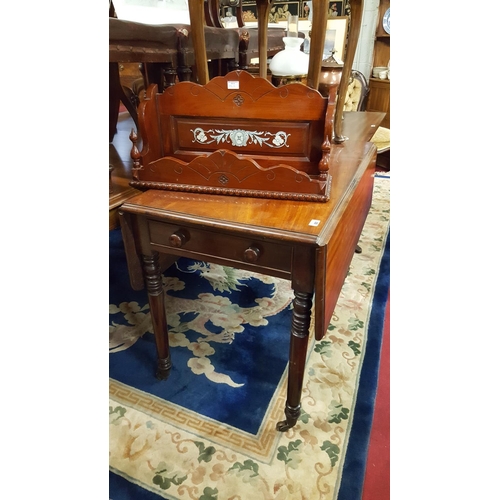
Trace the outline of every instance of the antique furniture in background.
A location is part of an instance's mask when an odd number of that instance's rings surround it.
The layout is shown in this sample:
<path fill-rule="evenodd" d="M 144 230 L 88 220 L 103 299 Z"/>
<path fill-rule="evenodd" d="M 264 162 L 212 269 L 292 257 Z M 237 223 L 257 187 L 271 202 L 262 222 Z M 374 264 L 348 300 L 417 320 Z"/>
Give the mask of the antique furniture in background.
<path fill-rule="evenodd" d="M 372 140 L 377 147 L 377 166 L 384 169 L 388 171 L 390 170 L 390 129 L 385 127 L 380 126 L 377 130 Z"/>
<path fill-rule="evenodd" d="M 366 102 L 371 90 L 368 86 L 366 79 L 362 73 L 356 70 L 352 70 L 352 80 L 348 88 L 344 107 L 344 111 L 362 111 L 366 110 Z M 377 166 L 386 170 L 390 170 L 390 129 L 379 125 L 371 140 L 377 148 Z"/>
<path fill-rule="evenodd" d="M 141 63 L 145 89 L 152 83 L 157 84 L 161 93 L 165 87 L 173 85 L 178 81 L 189 81 L 197 78 L 195 65 L 194 50 L 191 33 L 191 26 L 184 24 L 166 24 L 154 25 L 119 19 L 110 1 L 109 32 L 109 112 L 110 142 L 114 138 L 120 102 L 124 104 L 137 126 L 138 125 L 136 104 L 120 83 L 119 63 L 133 62 Z M 227 73 L 237 67 L 240 48 L 240 34 L 238 30 L 204 26 L 203 31 L 206 42 L 206 50 L 204 55 L 210 77 Z"/>
<path fill-rule="evenodd" d="M 240 48 L 238 69 L 249 70 L 251 59 L 259 57 L 259 50 L 258 29 L 253 27 L 246 27 L 243 19 L 242 6 L 242 0 L 204 0 L 205 8 L 205 20 L 208 26 L 221 27 L 225 27 L 221 17 L 222 6 L 231 9 L 236 21 L 240 35 Z M 269 27 L 267 34 L 267 58 L 273 57 L 278 52 L 284 48 L 283 37 L 286 35 L 285 28 L 273 28 Z"/>
<path fill-rule="evenodd" d="M 163 91 L 165 79 L 166 77 L 169 85 L 175 83 L 178 54 L 179 37 L 177 27 L 166 25 L 153 26 L 109 17 L 109 137 L 110 143 L 115 135 L 120 101 L 124 104 L 136 124 L 138 123 L 135 103 L 131 101 L 130 96 L 125 93 L 120 80 L 119 63 L 132 62 L 142 63 L 143 74 L 146 86 L 153 82 L 157 83 Z"/>
<path fill-rule="evenodd" d="M 369 80 L 370 91 L 366 109 L 369 111 L 381 111 L 387 113 L 375 135 L 373 139 L 377 146 L 378 153 L 377 158 L 377 166 L 390 171 L 390 72 L 389 77 L 384 79 L 376 78 L 372 76 Z M 380 0 L 379 11 L 379 20 L 376 31 L 376 37 L 374 47 L 374 54 L 373 67 L 387 67 L 390 63 L 390 26 L 389 19 L 390 0 Z"/>
<path fill-rule="evenodd" d="M 318 89 L 323 96 L 328 97 L 330 91 L 333 87 L 338 88 L 340 83 L 343 69 L 343 63 L 341 64 L 336 61 L 332 54 L 327 58 L 322 61 L 321 66 L 321 72 L 319 82 Z"/>
<path fill-rule="evenodd" d="M 199 84 L 184 82 L 167 89 L 159 95 L 156 87 L 150 87 L 139 111 L 143 148 L 141 153 L 135 146 L 135 135 L 132 133 L 134 168 L 132 186 L 142 189 L 152 188 L 234 195 L 328 201 L 331 182 L 329 167 L 331 141 L 341 143 L 346 139 L 342 134 L 342 112 L 360 27 L 363 1 L 351 4 L 351 24 L 343 74 L 338 88 L 331 88 L 327 99 L 318 90 L 327 20 L 326 15 L 328 5 L 320 0 L 313 0 L 314 20 L 312 27 L 307 85 L 292 84 L 277 88 L 267 82 L 267 24 L 269 0 L 257 0 L 260 77 L 256 78 L 245 72 L 233 72 L 223 78 L 209 80 L 204 19 L 204 0 L 188 0 L 192 38 Z"/>
<path fill-rule="evenodd" d="M 369 93 L 368 85 L 366 79 L 362 73 L 356 70 L 352 70 L 351 75 L 351 79 L 347 91 L 344 106 L 344 111 L 365 111 L 366 107 L 366 100 Z"/>
<path fill-rule="evenodd" d="M 331 141 L 342 142 L 342 112 L 361 23 L 362 5 L 354 1 L 351 7 L 351 26 L 343 74 L 338 88 L 331 88 L 326 99 L 318 90 L 327 20 L 326 15 L 328 5 L 318 0 L 313 1 L 314 16 L 308 62 L 307 85 L 290 84 L 278 88 L 267 82 L 267 24 L 269 0 L 257 0 L 260 77 L 255 77 L 242 70 L 209 81 L 208 63 L 205 56 L 208 43 L 204 30 L 204 0 L 188 0 L 196 67 L 200 85 L 186 82 L 168 88 L 160 95 L 155 86 L 150 87 L 139 109 L 139 127 L 143 142 L 142 153 L 134 146 L 131 156 L 134 160 L 132 187 L 143 189 L 163 189 L 233 195 L 324 201 L 328 201 L 331 183 L 329 168 Z"/>
<path fill-rule="evenodd" d="M 344 111 L 365 111 L 370 90 L 366 79 L 362 73 L 356 70 L 352 70 L 350 83 L 347 90 L 344 107 Z M 385 127 L 379 126 L 371 139 L 377 148 L 377 166 L 386 170 L 390 170 L 390 129 Z M 321 90 L 321 82 L 320 87 Z"/>
<path fill-rule="evenodd" d="M 366 111 L 379 111 L 387 113 L 381 125 L 381 126 L 390 129 L 390 78 L 382 79 L 371 76 L 369 80 L 370 91 Z M 373 67 L 387 67 L 390 60 L 390 32 L 385 31 L 388 29 L 384 22 L 384 15 L 390 7 L 390 0 L 380 0 L 379 11 L 379 19 L 375 35 Z"/>

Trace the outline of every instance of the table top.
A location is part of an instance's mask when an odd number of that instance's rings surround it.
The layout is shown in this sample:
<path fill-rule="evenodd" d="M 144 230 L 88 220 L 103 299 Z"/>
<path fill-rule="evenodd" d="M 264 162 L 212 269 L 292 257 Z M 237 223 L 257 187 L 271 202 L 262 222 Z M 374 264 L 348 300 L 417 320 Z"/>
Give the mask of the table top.
<path fill-rule="evenodd" d="M 320 202 L 284 200 L 176 192 L 151 189 L 128 200 L 121 208 L 125 211 L 180 224 L 201 222 L 206 228 L 230 229 L 232 234 L 244 234 L 281 240 L 321 245 L 328 240 L 342 211 L 342 207 L 349 198 L 350 186 L 354 189 L 366 168 L 364 160 L 375 146 L 368 142 L 384 117 L 384 113 L 374 112 L 345 112 L 343 134 L 348 138 L 344 143 L 332 146 L 330 161 L 330 172 L 332 180 L 329 202 Z"/>

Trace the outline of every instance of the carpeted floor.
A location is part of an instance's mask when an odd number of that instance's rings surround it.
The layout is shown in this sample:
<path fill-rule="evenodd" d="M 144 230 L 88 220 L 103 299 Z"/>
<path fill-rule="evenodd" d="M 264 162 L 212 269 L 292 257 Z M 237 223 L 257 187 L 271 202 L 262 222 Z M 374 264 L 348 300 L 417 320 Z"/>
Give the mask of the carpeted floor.
<path fill-rule="evenodd" d="M 333 499 L 356 500 L 361 496 L 376 390 L 384 316 L 389 284 L 389 178 L 377 177 L 375 181 L 374 201 L 360 241 L 364 253 L 355 255 L 326 337 L 320 342 L 311 341 L 302 401 L 303 413 L 296 426 L 284 434 L 274 431 L 275 422 L 283 418 L 291 292 L 288 282 L 222 267 L 184 260 L 165 274 L 164 283 L 169 297 L 167 309 L 174 367 L 167 383 L 154 379 L 155 351 L 145 292 L 133 292 L 129 286 L 119 232 L 110 232 L 110 498 L 114 500 L 133 499 L 256 499 Z"/>

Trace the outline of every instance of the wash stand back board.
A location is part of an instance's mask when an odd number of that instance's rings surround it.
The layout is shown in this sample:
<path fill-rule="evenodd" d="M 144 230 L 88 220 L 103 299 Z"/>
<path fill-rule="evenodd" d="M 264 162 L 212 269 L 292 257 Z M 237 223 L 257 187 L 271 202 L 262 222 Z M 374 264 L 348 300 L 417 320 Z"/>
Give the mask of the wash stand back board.
<path fill-rule="evenodd" d="M 330 102 L 316 90 L 298 83 L 275 88 L 267 79 L 253 76 L 245 71 L 234 71 L 222 77 L 214 78 L 204 85 L 183 81 L 159 94 L 155 85 L 151 85 L 139 109 L 139 126 L 143 142 L 142 151 L 133 150 L 134 165 L 132 186 L 141 189 L 152 188 L 218 194 L 324 201 L 328 200 L 331 178 L 328 170 L 335 101 L 335 95 Z"/>

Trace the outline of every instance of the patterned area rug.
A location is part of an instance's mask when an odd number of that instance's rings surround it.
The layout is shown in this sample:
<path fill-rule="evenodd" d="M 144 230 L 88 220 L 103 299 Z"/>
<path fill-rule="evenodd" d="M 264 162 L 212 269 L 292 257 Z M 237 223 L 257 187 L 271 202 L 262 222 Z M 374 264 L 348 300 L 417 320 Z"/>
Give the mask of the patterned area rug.
<path fill-rule="evenodd" d="M 110 232 L 110 377 L 109 430 L 110 500 L 145 499 L 249 500 L 262 499 L 333 499 L 354 500 L 361 497 L 364 468 L 376 388 L 383 318 L 389 283 L 389 215 L 390 181 L 388 176 L 376 176 L 373 203 L 360 239 L 362 254 L 355 254 L 326 336 L 318 343 L 311 337 L 302 398 L 302 414 L 296 426 L 285 433 L 276 432 L 275 426 L 284 414 L 292 291 L 288 281 L 183 258 L 163 274 L 168 297 L 167 308 L 173 367 L 168 381 L 157 381 L 154 376 L 156 357 L 146 293 L 133 291 L 129 285 L 123 248 L 119 231 Z"/>

